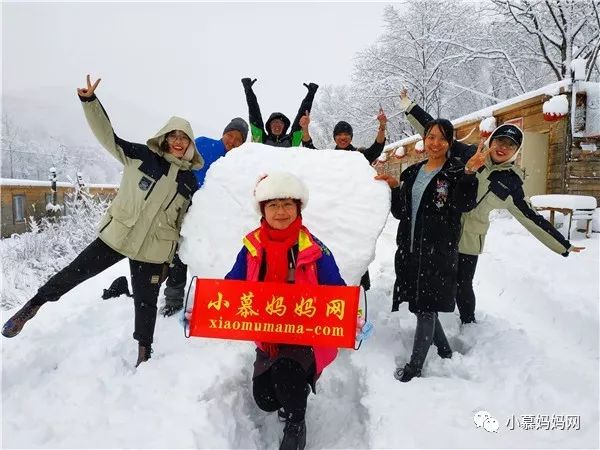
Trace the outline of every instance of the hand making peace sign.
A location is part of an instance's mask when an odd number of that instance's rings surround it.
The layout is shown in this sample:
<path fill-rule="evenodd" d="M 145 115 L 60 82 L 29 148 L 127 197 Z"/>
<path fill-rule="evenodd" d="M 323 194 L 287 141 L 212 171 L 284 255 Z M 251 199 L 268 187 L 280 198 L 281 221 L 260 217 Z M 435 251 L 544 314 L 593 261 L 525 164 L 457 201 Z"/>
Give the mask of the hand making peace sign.
<path fill-rule="evenodd" d="M 475 153 L 468 161 L 465 166 L 465 172 L 470 173 L 474 173 L 478 171 L 485 163 L 486 158 L 490 151 L 489 147 L 484 149 L 485 139 L 481 139 L 478 147 Z"/>
<path fill-rule="evenodd" d="M 100 78 L 98 79 L 92 84 L 90 79 L 90 75 L 88 73 L 87 78 L 87 88 L 77 88 L 77 92 L 79 96 L 86 98 L 91 98 L 94 94 L 94 92 L 98 85 L 101 80 Z"/>

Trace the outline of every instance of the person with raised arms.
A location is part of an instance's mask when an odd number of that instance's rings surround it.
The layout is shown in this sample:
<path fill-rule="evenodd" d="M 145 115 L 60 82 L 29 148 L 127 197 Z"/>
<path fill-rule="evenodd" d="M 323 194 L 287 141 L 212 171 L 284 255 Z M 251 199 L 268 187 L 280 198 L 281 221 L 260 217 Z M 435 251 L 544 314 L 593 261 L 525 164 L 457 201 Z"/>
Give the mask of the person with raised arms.
<path fill-rule="evenodd" d="M 88 74 L 86 87 L 77 90 L 88 124 L 101 145 L 124 166 L 119 190 L 99 226 L 98 237 L 87 247 L 66 267 L 49 279 L 27 303 L 5 323 L 1 333 L 6 337 L 14 337 L 20 333 L 26 323 L 33 318 L 44 304 L 57 301 L 70 290 L 125 258 L 129 258 L 134 302 L 134 329 L 133 338 L 138 341 L 138 354 L 136 367 L 151 357 L 159 290 L 168 265 L 174 256 L 183 219 L 197 186 L 192 169 L 202 168 L 203 160 L 196 148 L 192 129 L 188 121 L 178 117 L 171 117 L 163 127 L 144 144 L 133 143 L 120 138 L 114 131 L 105 109 L 95 95 L 100 79 L 92 83 Z"/>

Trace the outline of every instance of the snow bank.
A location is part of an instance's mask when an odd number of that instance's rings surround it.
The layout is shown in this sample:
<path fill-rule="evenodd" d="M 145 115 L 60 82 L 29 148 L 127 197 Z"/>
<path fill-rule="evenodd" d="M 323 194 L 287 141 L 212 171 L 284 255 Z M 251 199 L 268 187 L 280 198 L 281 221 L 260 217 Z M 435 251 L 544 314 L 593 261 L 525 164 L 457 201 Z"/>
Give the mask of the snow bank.
<path fill-rule="evenodd" d="M 531 204 L 535 207 L 552 207 L 557 208 L 580 209 L 594 209 L 598 206 L 595 197 L 578 195 L 554 194 L 548 194 L 546 195 L 536 195 L 531 197 L 530 200 Z"/>
<path fill-rule="evenodd" d="M 303 223 L 332 250 L 345 281 L 356 286 L 375 255 L 375 243 L 384 225 L 390 209 L 390 191 L 386 183 L 372 179 L 376 173 L 361 153 L 335 150 L 315 150 L 299 148 L 283 149 L 257 144 L 245 144 L 217 161 L 208 170 L 204 186 L 194 195 L 192 206 L 184 221 L 182 231 L 183 240 L 180 251 L 181 259 L 187 263 L 192 274 L 209 278 L 221 278 L 230 270 L 242 245 L 242 238 L 259 225 L 259 218 L 253 207 L 253 191 L 258 177 L 271 171 L 288 171 L 300 177 L 306 184 L 309 190 L 309 202 L 303 213 Z"/>

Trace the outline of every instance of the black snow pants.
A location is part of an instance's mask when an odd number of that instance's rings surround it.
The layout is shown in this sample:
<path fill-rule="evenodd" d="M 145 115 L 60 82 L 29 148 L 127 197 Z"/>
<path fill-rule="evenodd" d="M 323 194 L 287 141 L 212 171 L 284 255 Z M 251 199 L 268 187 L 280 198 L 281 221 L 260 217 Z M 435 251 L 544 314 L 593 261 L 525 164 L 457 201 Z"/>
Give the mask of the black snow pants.
<path fill-rule="evenodd" d="M 470 255 L 459 253 L 457 281 L 457 293 L 456 302 L 459 312 L 461 321 L 463 324 L 475 322 L 475 312 L 476 300 L 473 288 L 473 280 L 476 269 L 478 259 L 478 255 Z"/>
<path fill-rule="evenodd" d="M 31 300 L 32 304 L 41 305 L 47 302 L 57 301 L 66 293 L 83 282 L 95 276 L 126 257 L 112 249 L 101 240 L 97 238 L 76 257 L 70 264 L 53 276 L 42 286 Z M 135 311 L 135 323 L 133 336 L 141 345 L 148 346 L 152 343 L 156 319 L 156 306 L 160 285 L 164 277 L 165 264 L 146 263 L 129 259 Z"/>
<path fill-rule="evenodd" d="M 300 422 L 304 420 L 306 411 L 307 402 L 307 398 L 310 391 L 309 378 L 313 376 L 312 374 L 307 374 L 301 365 L 297 362 L 288 358 L 278 358 L 267 371 L 258 376 L 253 379 L 253 394 L 255 402 L 260 409 L 270 412 L 283 408 L 287 418 L 291 422 Z"/>
<path fill-rule="evenodd" d="M 413 349 L 410 362 L 411 366 L 416 369 L 421 370 L 430 347 L 432 343 L 437 347 L 438 354 L 443 358 L 451 357 L 452 352 L 436 312 L 416 312 L 417 319 L 417 323 L 414 340 Z"/>

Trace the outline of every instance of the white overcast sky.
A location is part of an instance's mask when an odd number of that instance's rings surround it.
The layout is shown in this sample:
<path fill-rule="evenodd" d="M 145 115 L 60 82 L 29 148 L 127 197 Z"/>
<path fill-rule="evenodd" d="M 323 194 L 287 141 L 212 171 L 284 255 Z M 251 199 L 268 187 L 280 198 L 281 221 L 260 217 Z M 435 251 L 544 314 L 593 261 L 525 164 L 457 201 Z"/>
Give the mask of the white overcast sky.
<path fill-rule="evenodd" d="M 240 78 L 247 76 L 258 78 L 255 88 L 264 117 L 276 109 L 293 118 L 306 91 L 301 83 L 312 81 L 318 84 L 343 84 L 350 80 L 355 53 L 373 43 L 382 30 L 382 14 L 386 3 L 222 3 L 20 3 L 2 2 L 2 48 L 3 94 L 16 95 L 53 89 L 57 91 L 82 86 L 86 72 L 103 78 L 97 92 L 112 118 L 117 114 L 122 128 L 140 127 L 145 132 L 157 130 L 163 123 L 138 123 L 136 111 L 143 110 L 161 122 L 174 114 L 191 120 L 196 135 L 218 137 L 229 119 L 235 116 L 248 117 Z M 108 99 L 116 98 L 122 110 L 114 111 L 116 104 L 108 104 Z M 64 102 L 73 103 L 71 95 Z"/>

